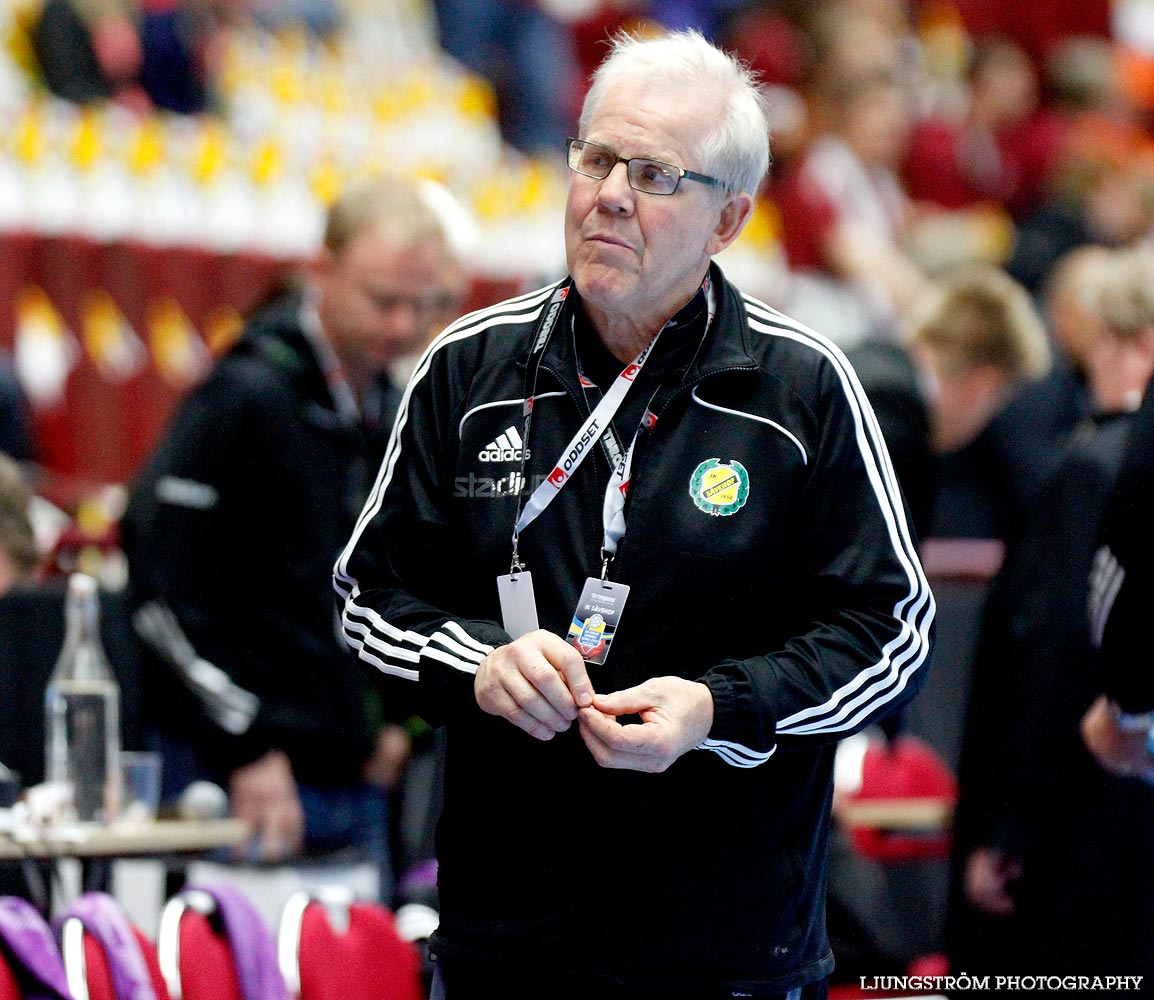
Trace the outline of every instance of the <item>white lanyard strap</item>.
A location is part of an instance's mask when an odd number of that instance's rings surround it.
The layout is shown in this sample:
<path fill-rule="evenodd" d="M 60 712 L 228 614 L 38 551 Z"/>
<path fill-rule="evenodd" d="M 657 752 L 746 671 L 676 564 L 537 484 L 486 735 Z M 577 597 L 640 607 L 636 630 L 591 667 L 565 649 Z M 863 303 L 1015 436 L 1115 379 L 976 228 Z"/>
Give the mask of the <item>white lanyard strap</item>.
<path fill-rule="evenodd" d="M 314 299 L 309 295 L 302 303 L 299 315 L 301 329 L 315 352 L 332 399 L 337 412 L 349 427 L 356 427 L 362 420 L 362 411 L 345 373 L 344 368 L 323 329 Z"/>
<path fill-rule="evenodd" d="M 660 332 L 616 378 L 608 391 L 566 446 L 550 474 L 533 492 L 520 514 L 514 528 L 514 544 L 521 532 L 545 510 L 563 488 L 591 451 L 590 445 L 598 441 L 608 427 L 652 352 Z"/>
<path fill-rule="evenodd" d="M 603 570 L 607 570 L 608 561 L 616 554 L 618 543 L 625 533 L 626 527 L 624 508 L 631 480 L 631 467 L 636 444 L 642 432 L 650 429 L 656 424 L 656 418 L 651 409 L 647 408 L 635 431 L 629 446 L 611 475 L 603 503 L 603 521 L 604 533 L 602 546 Z"/>
<path fill-rule="evenodd" d="M 657 389 L 651 399 L 634 433 L 628 448 L 623 455 L 619 455 L 613 468 L 603 503 L 603 510 L 602 577 L 607 574 L 609 561 L 616 555 L 618 545 L 626 530 L 624 509 L 631 480 L 631 468 L 637 442 L 643 432 L 652 430 L 658 420 L 653 407 L 661 390 Z M 707 276 L 703 284 L 707 305 L 706 332 L 711 325 L 715 309 L 715 298 L 712 283 Z M 616 436 L 610 427 L 609 431 L 616 445 Z M 604 436 L 601 443 L 606 444 Z"/>

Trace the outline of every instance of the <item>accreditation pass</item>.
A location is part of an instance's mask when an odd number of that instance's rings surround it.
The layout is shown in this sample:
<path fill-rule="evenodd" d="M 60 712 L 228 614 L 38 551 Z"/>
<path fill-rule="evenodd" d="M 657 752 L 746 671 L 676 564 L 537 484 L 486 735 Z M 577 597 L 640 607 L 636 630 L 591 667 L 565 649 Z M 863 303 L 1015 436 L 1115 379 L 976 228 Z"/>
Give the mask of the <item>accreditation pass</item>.
<path fill-rule="evenodd" d="M 591 577 L 587 579 L 569 628 L 567 640 L 578 649 L 587 663 L 601 664 L 605 662 L 629 592 L 629 586 Z"/>

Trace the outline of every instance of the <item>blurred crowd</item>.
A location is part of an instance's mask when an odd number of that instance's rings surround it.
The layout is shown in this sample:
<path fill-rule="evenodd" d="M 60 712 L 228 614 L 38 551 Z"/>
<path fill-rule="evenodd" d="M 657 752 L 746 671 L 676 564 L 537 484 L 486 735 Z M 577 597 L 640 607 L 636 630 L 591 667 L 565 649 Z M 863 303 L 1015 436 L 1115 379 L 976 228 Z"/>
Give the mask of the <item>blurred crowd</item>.
<path fill-rule="evenodd" d="M 1076 790 L 1109 816 L 1123 781 L 1093 769 L 1075 736 L 1077 718 L 1095 693 L 1083 606 L 1097 520 L 1123 450 L 1125 428 L 1154 369 L 1154 259 L 1143 248 L 1154 235 L 1154 7 L 1137 1 L 939 0 L 435 0 L 427 8 L 444 54 L 490 82 L 503 140 L 563 172 L 563 152 L 588 75 L 611 31 L 696 27 L 750 61 L 766 84 L 772 118 L 773 167 L 748 232 L 719 261 L 747 290 L 833 339 L 850 354 L 875 403 L 921 536 L 999 540 L 1007 555 L 982 631 L 961 781 L 956 920 L 959 959 L 982 971 L 1014 953 L 1059 963 L 1085 909 L 1114 877 L 1102 859 L 1154 865 L 1129 838 L 1123 854 L 1081 823 L 1077 845 L 1038 832 L 1066 792 L 1036 777 L 1068 766 Z M 327 0 L 45 0 L 20 7 L 39 83 L 66 100 L 193 114 L 220 112 L 219 55 L 222 39 L 238 24 L 303 26 L 323 44 L 343 31 L 350 5 Z M 14 382 L 0 369 L 0 447 L 25 460 L 35 455 Z M 1154 845 L 1154 790 L 1122 788 L 1132 828 Z M 1113 947 L 1125 959 L 1128 937 L 1106 920 L 1082 947 L 1099 949 L 1074 971 L 1087 972 Z M 1118 911 L 1138 929 L 1154 925 L 1143 881 Z M 30 570 L 26 544 L 12 555 L 8 578 Z M 1048 713 L 1040 719 L 1037 691 L 1046 690 Z M 1059 757 L 1038 757 L 1042 741 Z"/>

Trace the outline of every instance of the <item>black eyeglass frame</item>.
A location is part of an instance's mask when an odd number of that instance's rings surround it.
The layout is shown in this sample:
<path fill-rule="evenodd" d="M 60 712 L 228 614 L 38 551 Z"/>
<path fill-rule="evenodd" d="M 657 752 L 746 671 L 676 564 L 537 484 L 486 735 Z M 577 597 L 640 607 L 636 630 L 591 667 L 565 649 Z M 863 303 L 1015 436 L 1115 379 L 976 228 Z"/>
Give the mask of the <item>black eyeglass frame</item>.
<path fill-rule="evenodd" d="M 724 183 L 719 179 L 683 168 L 675 164 L 649 157 L 623 157 L 613 150 L 601 144 L 581 139 L 571 137 L 566 140 L 567 160 L 569 168 L 580 175 L 600 180 L 607 178 L 618 163 L 626 164 L 628 182 L 632 188 L 640 193 L 663 197 L 673 195 L 678 189 L 681 179 L 690 179 L 709 186 L 724 187 Z M 654 191 L 639 187 L 634 181 L 633 172 L 635 164 L 654 164 L 671 171 L 677 176 L 673 188 L 667 192 Z M 613 162 L 604 173 L 599 175 L 590 173 L 574 165 L 575 150 L 578 154 L 587 147 L 593 147 L 604 152 L 613 158 Z"/>

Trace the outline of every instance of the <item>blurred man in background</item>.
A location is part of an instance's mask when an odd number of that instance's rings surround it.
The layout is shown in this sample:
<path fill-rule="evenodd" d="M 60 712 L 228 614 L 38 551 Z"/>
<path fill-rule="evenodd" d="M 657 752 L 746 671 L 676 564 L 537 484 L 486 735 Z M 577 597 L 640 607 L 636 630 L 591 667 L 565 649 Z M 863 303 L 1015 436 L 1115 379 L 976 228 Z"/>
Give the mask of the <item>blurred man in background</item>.
<path fill-rule="evenodd" d="M 331 207 L 323 252 L 303 291 L 279 298 L 251 318 L 243 336 L 180 408 L 155 454 L 136 482 L 124 521 L 138 629 L 153 658 L 147 673 L 152 719 L 162 733 L 169 796 L 199 777 L 215 780 L 227 788 L 232 813 L 252 823 L 251 849 L 265 859 L 322 854 L 354 847 L 382 850 L 387 827 L 384 791 L 394 783 L 409 751 L 402 710 L 371 697 L 355 661 L 337 634 L 329 581 L 331 567 L 371 487 L 401 397 L 389 369 L 422 347 L 432 330 L 452 316 L 459 303 L 463 278 L 443 223 L 421 187 L 395 180 L 352 190 Z"/>

